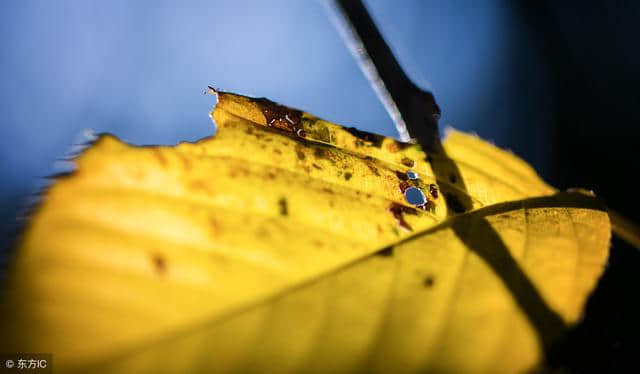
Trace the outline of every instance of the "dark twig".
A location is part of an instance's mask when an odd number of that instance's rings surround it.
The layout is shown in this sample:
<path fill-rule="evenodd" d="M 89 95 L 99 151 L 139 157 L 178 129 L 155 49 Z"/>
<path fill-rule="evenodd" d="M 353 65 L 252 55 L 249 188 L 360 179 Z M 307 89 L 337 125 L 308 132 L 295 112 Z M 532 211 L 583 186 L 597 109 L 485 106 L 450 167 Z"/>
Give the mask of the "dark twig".
<path fill-rule="evenodd" d="M 361 67 L 373 86 L 393 120 L 403 141 L 407 141 L 411 138 L 415 138 L 427 151 L 434 151 L 439 149 L 438 119 L 440 118 L 440 110 L 432 94 L 417 87 L 406 75 L 378 30 L 362 2 L 358 0 L 335 0 L 338 17 L 336 17 L 342 34 Z"/>

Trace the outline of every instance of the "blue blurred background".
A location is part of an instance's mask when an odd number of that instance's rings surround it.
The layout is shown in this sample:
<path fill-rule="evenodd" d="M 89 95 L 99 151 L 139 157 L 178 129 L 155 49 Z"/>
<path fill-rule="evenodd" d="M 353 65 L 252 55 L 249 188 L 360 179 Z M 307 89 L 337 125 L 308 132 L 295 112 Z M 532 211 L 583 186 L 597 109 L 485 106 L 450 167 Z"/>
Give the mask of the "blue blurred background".
<path fill-rule="evenodd" d="M 226 90 L 261 96 L 308 111 L 328 120 L 395 137 L 394 127 L 330 20 L 327 4 L 320 1 L 165 1 L 73 1 L 3 0 L 0 4 L 0 116 L 1 122 L 0 145 L 0 247 L 9 244 L 20 226 L 19 213 L 31 196 L 47 183 L 42 177 L 56 172 L 55 160 L 65 156 L 82 137 L 83 129 L 112 133 L 135 144 L 173 144 L 210 135 L 214 130 L 208 115 L 215 98 L 202 95 L 208 84 Z M 593 189 L 612 207 L 640 222 L 640 206 L 635 184 L 637 148 L 640 137 L 640 54 L 637 47 L 640 21 L 640 2 L 557 2 L 549 0 L 526 3 L 511 1 L 367 1 L 366 5 L 409 76 L 420 86 L 433 91 L 444 114 L 440 124 L 474 132 L 526 158 L 550 183 L 561 188 L 581 186 Z M 640 252 L 615 240 L 609 267 L 589 306 L 585 323 L 571 336 L 572 348 L 559 355 L 569 368 L 607 370 L 623 367 L 625 353 L 636 351 L 640 310 L 629 303 L 629 293 L 638 292 Z"/>
<path fill-rule="evenodd" d="M 47 182 L 39 177 L 54 173 L 54 160 L 65 155 L 87 127 L 97 132 L 110 132 L 135 144 L 172 144 L 184 140 L 195 140 L 213 133 L 208 113 L 215 99 L 202 93 L 208 84 L 230 91 L 266 97 L 305 110 L 332 121 L 395 137 L 395 128 L 331 22 L 329 9 L 323 1 L 151 1 L 1 1 L 0 5 L 0 71 L 2 75 L 0 158 L 2 221 L 10 225 L 26 196 Z M 435 92 L 444 115 L 441 124 L 474 131 L 504 147 L 514 148 L 545 173 L 550 157 L 538 147 L 548 133 L 520 130 L 549 120 L 535 107 L 551 105 L 547 95 L 531 95 L 531 91 L 542 91 L 547 77 L 532 43 L 521 41 L 526 35 L 512 8 L 499 1 L 478 5 L 470 1 L 433 3 L 408 1 L 399 6 L 393 1 L 368 1 L 369 7 L 381 30 L 416 83 Z M 525 63 L 530 75 L 525 81 L 517 74 Z"/>

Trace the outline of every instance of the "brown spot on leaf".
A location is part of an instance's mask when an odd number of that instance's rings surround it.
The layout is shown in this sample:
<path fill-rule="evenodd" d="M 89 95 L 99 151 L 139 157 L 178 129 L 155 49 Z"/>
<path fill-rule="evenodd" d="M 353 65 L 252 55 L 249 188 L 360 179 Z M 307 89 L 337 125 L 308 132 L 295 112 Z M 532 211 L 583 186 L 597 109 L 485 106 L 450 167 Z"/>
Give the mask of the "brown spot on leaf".
<path fill-rule="evenodd" d="M 151 258 L 152 264 L 154 269 L 158 275 L 163 275 L 166 273 L 167 269 L 167 263 L 165 257 L 158 253 L 152 253 Z"/>
<path fill-rule="evenodd" d="M 403 205 L 394 202 L 389 206 L 388 210 L 393 216 L 396 220 L 399 225 L 404 229 L 408 231 L 412 231 L 411 227 L 404 219 L 404 214 L 409 214 L 416 215 L 417 213 L 415 209 L 407 207 Z"/>
<path fill-rule="evenodd" d="M 327 187 L 323 187 L 322 190 L 323 191 L 329 194 L 335 194 L 335 192 L 331 189 Z"/>
<path fill-rule="evenodd" d="M 327 143 L 331 143 L 331 137 L 330 132 L 326 125 L 321 121 L 317 119 L 311 118 L 302 118 L 302 126 L 306 132 L 306 137 L 312 139 L 320 141 Z"/>
<path fill-rule="evenodd" d="M 349 172 L 345 172 L 344 175 L 344 179 L 347 180 L 347 181 L 351 179 L 352 175 L 353 174 Z"/>
<path fill-rule="evenodd" d="M 186 171 L 190 171 L 191 169 L 191 163 L 187 156 L 184 155 L 178 152 L 177 154 L 178 156 L 181 160 L 183 164 L 183 166 Z"/>
<path fill-rule="evenodd" d="M 404 194 L 406 190 L 410 187 L 411 187 L 411 184 L 407 181 L 401 181 L 399 184 L 399 188 L 401 193 Z"/>
<path fill-rule="evenodd" d="M 265 227 L 261 227 L 257 229 L 256 233 L 255 233 L 257 237 L 263 239 L 267 239 L 271 237 L 271 234 Z"/>
<path fill-rule="evenodd" d="M 168 162 L 166 158 L 159 149 L 154 147 L 152 150 L 155 157 L 158 161 L 163 167 L 166 167 Z"/>
<path fill-rule="evenodd" d="M 235 167 L 235 168 L 230 170 L 229 172 L 229 176 L 232 178 L 234 178 L 241 175 L 246 176 L 250 175 L 250 173 L 248 169 L 241 167 Z"/>
<path fill-rule="evenodd" d="M 278 202 L 280 215 L 285 216 L 289 215 L 288 214 L 288 205 L 287 201 L 285 197 L 282 197 Z"/>
<path fill-rule="evenodd" d="M 408 167 L 414 167 L 415 163 L 415 161 L 407 157 L 403 157 L 401 160 L 402 164 Z"/>
<path fill-rule="evenodd" d="M 376 147 L 381 147 L 384 137 L 380 135 L 367 132 L 359 130 L 353 127 L 345 128 L 346 132 L 347 131 L 357 138 L 365 142 L 367 142 Z"/>
<path fill-rule="evenodd" d="M 417 208 L 434 213 L 435 209 L 435 205 L 432 201 L 428 200 L 424 203 L 424 204 L 416 206 Z"/>
<path fill-rule="evenodd" d="M 213 217 L 209 217 L 209 221 L 210 233 L 212 238 L 218 238 L 221 232 L 220 225 L 218 221 Z"/>
<path fill-rule="evenodd" d="M 265 98 L 254 99 L 254 101 L 259 107 L 265 117 L 267 125 L 272 128 L 288 133 L 305 136 L 297 133 L 301 128 L 300 126 L 302 114 L 300 111 L 277 104 Z"/>
<path fill-rule="evenodd" d="M 438 197 L 438 190 L 436 185 L 434 184 L 430 184 L 429 187 L 429 191 L 432 197 L 437 199 Z"/>
<path fill-rule="evenodd" d="M 211 194 L 212 192 L 207 185 L 203 180 L 194 180 L 189 184 L 190 188 L 194 191 L 202 191 L 208 194 Z"/>
<path fill-rule="evenodd" d="M 400 171 L 396 171 L 395 173 L 398 178 L 403 181 L 407 181 L 408 179 L 408 178 L 407 174 Z"/>
<path fill-rule="evenodd" d="M 296 149 L 296 153 L 299 160 L 304 160 L 306 157 L 304 153 L 305 152 L 301 152 L 303 151 L 299 149 Z"/>
<path fill-rule="evenodd" d="M 435 277 L 432 275 L 427 275 L 423 281 L 423 285 L 427 288 L 430 288 L 434 286 L 435 282 Z"/>
<path fill-rule="evenodd" d="M 312 166 L 317 169 L 320 170 L 322 170 L 322 167 L 321 167 L 315 163 L 313 163 Z"/>
<path fill-rule="evenodd" d="M 380 176 L 380 174 L 378 170 L 378 168 L 373 165 L 369 163 L 366 163 L 367 167 L 377 176 Z"/>
<path fill-rule="evenodd" d="M 326 152 L 324 149 L 320 148 L 315 148 L 314 152 L 314 156 L 317 158 L 326 158 Z"/>

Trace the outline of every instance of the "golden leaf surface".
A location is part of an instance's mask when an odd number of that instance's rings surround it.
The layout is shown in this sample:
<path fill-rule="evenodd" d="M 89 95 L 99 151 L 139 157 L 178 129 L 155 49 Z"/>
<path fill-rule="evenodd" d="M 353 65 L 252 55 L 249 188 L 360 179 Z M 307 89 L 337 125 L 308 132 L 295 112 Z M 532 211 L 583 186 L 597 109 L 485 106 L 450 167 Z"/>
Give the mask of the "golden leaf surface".
<path fill-rule="evenodd" d="M 213 116 L 219 129 L 214 137 L 170 147 L 159 146 L 135 147 L 105 134 L 76 159 L 77 171 L 51 185 L 18 245 L 2 313 L 2 352 L 53 352 L 57 370 L 133 372 L 405 371 L 522 371 L 536 366 L 543 357 L 543 351 L 577 321 L 607 259 L 610 231 L 607 213 L 595 197 L 574 193 L 555 193 L 524 161 L 473 136 L 451 131 L 440 154 L 427 155 L 419 146 L 343 127 L 265 100 L 221 92 Z M 429 202 L 417 208 L 406 202 L 403 192 L 412 187 L 423 191 Z M 407 171 L 415 172 L 419 179 L 408 178 Z"/>

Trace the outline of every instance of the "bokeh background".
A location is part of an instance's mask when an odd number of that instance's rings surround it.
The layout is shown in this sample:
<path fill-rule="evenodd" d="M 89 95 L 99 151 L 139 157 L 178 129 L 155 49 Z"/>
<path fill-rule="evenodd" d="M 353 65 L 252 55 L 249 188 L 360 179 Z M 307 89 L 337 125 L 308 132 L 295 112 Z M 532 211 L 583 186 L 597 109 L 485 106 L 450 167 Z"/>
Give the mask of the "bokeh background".
<path fill-rule="evenodd" d="M 331 121 L 394 137 L 395 128 L 331 22 L 330 6 L 324 1 L 135 1 L 5 0 L 0 3 L 0 176 L 0 245 L 8 247 L 23 223 L 20 218 L 32 195 L 49 182 L 42 178 L 65 168 L 55 161 L 67 155 L 76 143 L 84 141 L 84 129 L 112 133 L 135 144 L 172 144 L 209 135 L 215 130 L 208 116 L 215 99 L 202 93 L 208 84 L 226 90 L 264 97 L 306 110 Z M 561 188 L 580 186 L 595 190 L 610 206 L 640 223 L 638 195 L 635 183 L 640 135 L 640 54 L 636 44 L 640 33 L 640 2 L 570 2 L 540 1 L 526 4 L 512 1 L 366 1 L 367 6 L 410 77 L 420 86 L 433 91 L 443 111 L 441 125 L 472 131 L 520 155 L 532 164 L 549 183 Z M 562 366 L 574 369 L 617 370 L 636 349 L 639 310 L 629 301 L 638 295 L 640 252 L 615 239 L 609 268 L 591 301 L 585 321 L 552 358 Z"/>

